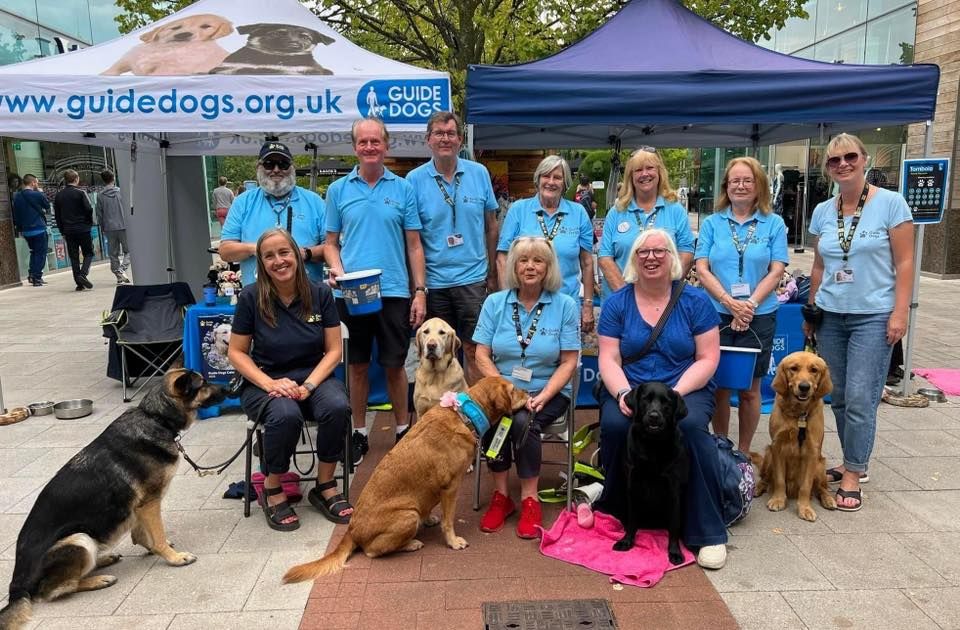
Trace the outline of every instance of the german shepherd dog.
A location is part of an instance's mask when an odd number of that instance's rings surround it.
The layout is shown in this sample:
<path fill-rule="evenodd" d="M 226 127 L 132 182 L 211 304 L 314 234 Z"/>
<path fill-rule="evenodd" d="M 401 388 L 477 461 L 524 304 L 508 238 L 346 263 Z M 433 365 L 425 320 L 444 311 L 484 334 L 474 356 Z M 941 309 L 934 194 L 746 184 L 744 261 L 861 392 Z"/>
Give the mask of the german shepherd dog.
<path fill-rule="evenodd" d="M 88 575 L 92 571 L 120 561 L 120 555 L 108 552 L 128 530 L 133 542 L 161 557 L 170 565 L 181 566 L 193 563 L 197 558 L 189 553 L 175 551 L 167 540 L 161 516 L 161 501 L 177 468 L 180 457 L 175 438 L 195 421 L 197 408 L 222 401 L 225 395 L 220 387 L 208 384 L 199 373 L 180 368 L 167 371 L 161 385 L 148 393 L 136 408 L 128 409 L 59 470 L 38 496 L 18 536 L 14 570 L 9 589 L 9 602 L 0 612 L 0 630 L 22 628 L 30 619 L 33 599 L 51 600 L 71 593 L 106 588 L 118 580 L 110 575 Z"/>

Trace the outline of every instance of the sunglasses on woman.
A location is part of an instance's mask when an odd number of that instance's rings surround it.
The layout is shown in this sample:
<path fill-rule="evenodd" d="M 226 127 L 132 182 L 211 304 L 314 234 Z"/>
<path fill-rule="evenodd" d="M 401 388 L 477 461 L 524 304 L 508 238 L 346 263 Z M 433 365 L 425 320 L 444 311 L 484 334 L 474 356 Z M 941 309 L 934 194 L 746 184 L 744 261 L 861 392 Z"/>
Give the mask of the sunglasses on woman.
<path fill-rule="evenodd" d="M 839 156 L 835 156 L 829 157 L 826 161 L 827 166 L 831 168 L 835 168 L 839 166 L 842 160 L 851 165 L 858 163 L 861 155 L 857 152 L 849 152 Z"/>

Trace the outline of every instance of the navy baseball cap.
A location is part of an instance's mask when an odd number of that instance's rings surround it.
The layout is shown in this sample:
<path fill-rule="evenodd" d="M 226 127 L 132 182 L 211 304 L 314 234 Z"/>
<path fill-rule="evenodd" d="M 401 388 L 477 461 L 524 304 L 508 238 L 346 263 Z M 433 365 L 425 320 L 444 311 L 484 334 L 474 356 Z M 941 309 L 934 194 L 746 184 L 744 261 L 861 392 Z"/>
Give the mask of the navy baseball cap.
<path fill-rule="evenodd" d="M 289 149 L 285 144 L 275 141 L 268 141 L 263 144 L 260 150 L 258 159 L 262 161 L 269 156 L 274 155 L 281 156 L 292 162 L 293 156 Z"/>

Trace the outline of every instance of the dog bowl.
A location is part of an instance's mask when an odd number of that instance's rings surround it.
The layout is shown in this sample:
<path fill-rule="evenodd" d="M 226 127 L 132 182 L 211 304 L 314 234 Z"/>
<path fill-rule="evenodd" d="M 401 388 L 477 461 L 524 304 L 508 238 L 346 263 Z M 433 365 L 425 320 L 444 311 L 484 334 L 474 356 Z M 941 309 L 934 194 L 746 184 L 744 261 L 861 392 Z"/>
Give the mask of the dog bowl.
<path fill-rule="evenodd" d="M 75 419 L 87 416 L 92 413 L 93 405 L 93 401 L 88 399 L 73 399 L 56 403 L 53 408 L 55 416 L 60 419 Z"/>
<path fill-rule="evenodd" d="M 48 415 L 54 412 L 54 402 L 50 401 L 43 401 L 31 403 L 27 406 L 32 416 L 39 416 Z"/>
<path fill-rule="evenodd" d="M 934 402 L 946 402 L 947 400 L 942 390 L 935 387 L 930 387 L 926 388 L 918 388 L 917 393 Z"/>

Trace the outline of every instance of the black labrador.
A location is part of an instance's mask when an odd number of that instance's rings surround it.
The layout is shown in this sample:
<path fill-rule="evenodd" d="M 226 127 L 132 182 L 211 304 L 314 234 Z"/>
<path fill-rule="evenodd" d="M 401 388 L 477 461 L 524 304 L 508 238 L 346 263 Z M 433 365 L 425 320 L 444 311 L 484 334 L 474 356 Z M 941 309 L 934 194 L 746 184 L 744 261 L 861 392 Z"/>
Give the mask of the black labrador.
<path fill-rule="evenodd" d="M 671 564 L 678 565 L 683 562 L 680 542 L 685 520 L 685 498 L 689 472 L 688 455 L 677 424 L 687 415 L 686 405 L 678 393 L 662 383 L 652 382 L 639 385 L 626 395 L 625 402 L 633 411 L 623 460 L 625 487 L 627 495 L 622 503 L 625 507 L 623 523 L 625 531 L 624 536 L 612 546 L 615 551 L 627 551 L 633 547 L 637 529 L 667 529 L 669 538 L 668 554 Z"/>

